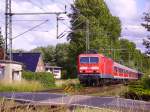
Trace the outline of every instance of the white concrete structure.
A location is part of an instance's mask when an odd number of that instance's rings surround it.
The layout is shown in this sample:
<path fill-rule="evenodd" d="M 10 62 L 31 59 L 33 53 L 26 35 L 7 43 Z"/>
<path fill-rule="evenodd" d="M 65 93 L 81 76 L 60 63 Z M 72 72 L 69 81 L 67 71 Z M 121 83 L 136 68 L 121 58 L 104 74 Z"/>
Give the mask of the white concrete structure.
<path fill-rule="evenodd" d="M 20 81 L 21 81 L 22 75 L 22 64 L 17 62 L 11 61 L 0 60 L 0 80 L 3 80 L 7 82 Z"/>
<path fill-rule="evenodd" d="M 59 79 L 61 79 L 61 67 L 54 66 L 50 66 L 46 65 L 45 68 L 47 73 L 48 72 L 54 74 L 54 78 Z"/>

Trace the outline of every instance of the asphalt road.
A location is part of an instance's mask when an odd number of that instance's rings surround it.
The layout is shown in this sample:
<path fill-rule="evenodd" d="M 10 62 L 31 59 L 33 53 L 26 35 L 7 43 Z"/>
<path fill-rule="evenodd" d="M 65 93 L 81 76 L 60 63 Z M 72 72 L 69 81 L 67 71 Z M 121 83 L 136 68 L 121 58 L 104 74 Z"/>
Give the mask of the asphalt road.
<path fill-rule="evenodd" d="M 122 108 L 130 110 L 145 111 L 150 111 L 150 102 L 139 101 L 135 100 L 125 99 L 114 97 L 96 97 L 92 96 L 78 95 L 70 95 L 60 94 L 46 93 L 42 92 L 44 93 L 0 93 L 0 97 L 3 97 L 16 100 L 32 102 L 32 103 L 47 104 L 65 104 L 71 106 L 84 106 L 98 108 L 104 107 L 107 108 Z"/>

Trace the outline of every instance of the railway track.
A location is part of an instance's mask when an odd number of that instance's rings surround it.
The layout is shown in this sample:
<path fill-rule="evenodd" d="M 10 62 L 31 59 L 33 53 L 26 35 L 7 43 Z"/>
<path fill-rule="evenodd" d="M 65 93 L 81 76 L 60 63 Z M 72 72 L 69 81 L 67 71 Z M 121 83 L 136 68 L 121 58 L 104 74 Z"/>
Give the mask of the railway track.
<path fill-rule="evenodd" d="M 126 99 L 115 97 L 98 97 L 94 96 L 80 95 L 69 95 L 61 94 L 43 93 L 0 93 L 0 97 L 5 97 L 5 98 L 17 101 L 29 102 L 30 105 L 31 103 L 31 109 L 33 104 L 38 107 L 41 105 L 48 105 L 46 106 L 55 105 L 60 105 L 64 106 L 64 105 L 68 106 L 79 107 L 100 108 L 108 108 L 121 109 L 126 109 L 126 111 L 124 112 L 128 112 L 129 109 L 129 112 L 149 112 L 150 107 L 150 103 L 148 102 L 133 100 Z M 16 108 L 18 107 L 13 107 Z M 11 108 L 13 108 L 12 106 Z M 33 107 L 34 109 L 34 106 Z M 131 110 L 133 111 L 130 111 Z"/>
<path fill-rule="evenodd" d="M 110 85 L 98 87 L 83 87 L 77 90 L 73 90 L 75 89 L 71 86 L 65 87 L 67 88 L 53 89 L 49 89 L 41 91 L 37 91 L 40 92 L 55 93 L 60 93 L 64 94 L 62 93 L 67 94 L 65 93 L 69 94 L 70 93 L 74 95 L 87 95 L 102 96 L 115 96 L 113 95 L 119 96 L 119 94 L 123 91 L 127 90 L 127 87 L 122 84 L 118 84 L 114 85 Z"/>

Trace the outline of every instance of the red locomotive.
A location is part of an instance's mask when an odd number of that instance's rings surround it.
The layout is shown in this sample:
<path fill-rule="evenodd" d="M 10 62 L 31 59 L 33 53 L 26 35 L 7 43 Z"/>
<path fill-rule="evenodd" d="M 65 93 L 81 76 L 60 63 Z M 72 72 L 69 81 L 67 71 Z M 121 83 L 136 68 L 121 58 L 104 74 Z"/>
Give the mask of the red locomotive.
<path fill-rule="evenodd" d="M 78 74 L 80 82 L 86 84 L 99 84 L 110 81 L 117 82 L 131 80 L 136 80 L 140 78 L 142 74 L 139 72 L 133 69 L 129 68 L 114 61 L 112 59 L 105 56 L 101 54 L 96 53 L 88 54 L 90 53 L 86 53 L 84 54 L 80 54 L 78 58 Z"/>

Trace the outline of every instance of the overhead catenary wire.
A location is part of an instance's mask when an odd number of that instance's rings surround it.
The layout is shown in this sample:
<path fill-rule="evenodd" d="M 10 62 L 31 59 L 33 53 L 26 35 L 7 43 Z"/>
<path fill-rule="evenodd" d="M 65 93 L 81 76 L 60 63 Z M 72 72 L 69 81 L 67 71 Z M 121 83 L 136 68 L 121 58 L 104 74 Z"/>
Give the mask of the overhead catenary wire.
<path fill-rule="evenodd" d="M 5 18 L 7 16 L 9 17 L 5 20 L 8 20 L 8 24 L 7 22 L 6 24 L 8 27 L 6 28 L 11 30 L 6 33 L 7 34 L 11 35 L 9 36 L 10 42 L 9 40 L 10 48 L 10 53 L 9 57 L 10 55 L 10 60 L 12 60 L 12 55 L 11 57 L 12 53 L 12 40 L 21 36 L 28 32 L 33 30 L 34 29 L 47 22 L 49 21 L 47 20 L 45 21 L 40 24 L 37 25 L 22 33 L 12 38 L 12 16 L 17 15 L 15 16 L 20 15 L 20 16 L 23 15 L 47 15 L 54 14 L 55 15 L 66 14 L 66 8 L 65 6 L 65 11 L 63 12 L 44 12 L 46 11 L 42 12 L 37 12 L 39 13 L 35 12 L 32 12 L 28 13 L 30 12 L 17 13 L 13 13 L 10 11 L 6 11 L 5 16 L 6 14 Z M 5 0 L 7 1 L 6 4 L 6 10 L 11 10 L 11 0 Z M 35 5 L 35 6 L 40 8 L 42 10 L 44 9 L 40 7 L 42 6 L 40 6 L 36 4 L 30 0 L 27 1 L 31 1 L 29 2 Z M 5 52 L 7 53 L 7 45 L 9 44 L 6 44 Z M 6 40 L 9 38 L 4 39 Z M 9 26 L 8 25 L 9 23 Z"/>
<path fill-rule="evenodd" d="M 50 20 L 45 20 L 45 21 L 35 26 L 24 32 L 12 38 L 13 39 L 15 39 L 23 35 L 28 32 L 29 32 L 38 27 L 44 24 Z"/>
<path fill-rule="evenodd" d="M 69 28 L 66 28 L 59 36 L 58 34 L 58 38 L 61 38 L 66 35 L 67 33 L 66 32 L 71 32 L 71 27 L 70 27 L 64 23 L 62 23 L 68 27 Z M 72 24 L 74 24 L 80 17 L 79 15 L 78 18 L 75 19 Z M 76 28 L 84 22 L 81 22 L 74 27 L 75 28 Z M 65 35 L 63 34 L 65 33 Z M 69 29 L 69 30 L 68 31 L 68 29 Z"/>
<path fill-rule="evenodd" d="M 41 19 L 42 20 L 38 19 L 40 20 L 34 20 L 30 19 L 32 20 L 26 19 L 28 20 L 19 19 L 21 20 L 17 19 L 12 21 L 23 21 L 21 22 L 26 21 L 24 22 L 29 21 L 45 21 Z"/>

